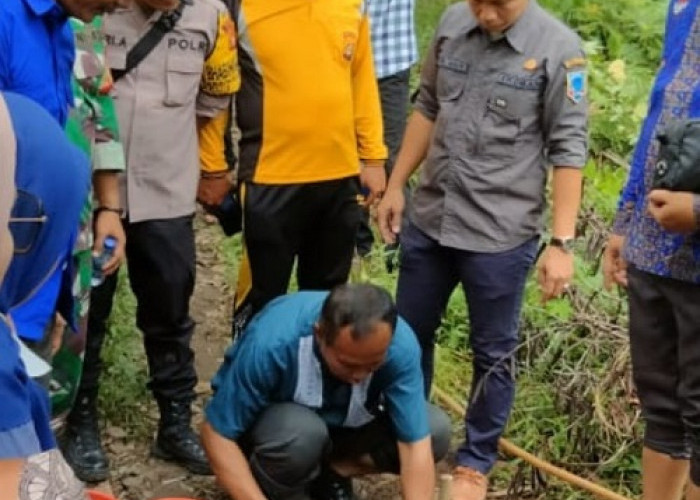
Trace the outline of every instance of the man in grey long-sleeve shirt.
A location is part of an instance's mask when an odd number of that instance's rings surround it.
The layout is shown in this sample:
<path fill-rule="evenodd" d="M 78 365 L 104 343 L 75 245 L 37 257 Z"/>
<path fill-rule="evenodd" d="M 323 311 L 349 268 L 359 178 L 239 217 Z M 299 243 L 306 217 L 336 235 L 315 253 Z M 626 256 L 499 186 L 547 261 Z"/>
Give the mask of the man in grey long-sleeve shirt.
<path fill-rule="evenodd" d="M 378 211 L 380 228 L 386 242 L 396 241 L 404 208 L 403 187 L 414 170 L 426 159 L 413 199 L 409 225 L 401 232 L 402 255 L 397 294 L 398 309 L 417 334 L 423 349 L 423 367 L 428 391 L 432 377 L 434 335 L 451 292 L 461 282 L 469 305 L 470 343 L 474 353 L 472 396 L 466 421 L 467 441 L 458 449 L 453 498 L 460 500 L 482 500 L 486 494 L 486 476 L 495 462 L 498 441 L 509 416 L 514 394 L 513 353 L 518 341 L 518 322 L 526 277 L 535 259 L 543 218 L 548 167 L 554 167 L 551 239 L 539 262 L 538 277 L 544 301 L 561 295 L 573 277 L 572 243 L 581 193 L 581 168 L 586 163 L 587 135 L 586 62 L 577 35 L 543 10 L 534 0 L 470 0 L 451 6 L 443 16 L 424 64 L 419 95 L 386 192 Z"/>

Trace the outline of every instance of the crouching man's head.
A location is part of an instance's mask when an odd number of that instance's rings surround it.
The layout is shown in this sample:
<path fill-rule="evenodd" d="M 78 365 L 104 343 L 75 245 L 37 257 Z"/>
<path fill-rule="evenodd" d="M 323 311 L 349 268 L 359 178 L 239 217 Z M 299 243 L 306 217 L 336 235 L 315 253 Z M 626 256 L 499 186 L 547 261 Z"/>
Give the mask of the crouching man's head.
<path fill-rule="evenodd" d="M 389 293 L 377 286 L 366 284 L 347 284 L 335 288 L 325 300 L 319 321 L 315 326 L 315 335 L 323 358 L 332 374 L 339 379 L 352 384 L 358 383 L 382 366 L 396 326 L 397 316 L 396 308 Z"/>

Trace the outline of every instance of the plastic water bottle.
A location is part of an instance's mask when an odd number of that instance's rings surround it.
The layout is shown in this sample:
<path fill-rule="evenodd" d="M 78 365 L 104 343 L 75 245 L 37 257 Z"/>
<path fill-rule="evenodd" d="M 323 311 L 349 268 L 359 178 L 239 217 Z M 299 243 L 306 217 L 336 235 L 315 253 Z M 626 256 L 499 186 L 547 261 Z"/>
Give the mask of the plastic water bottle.
<path fill-rule="evenodd" d="M 91 282 L 91 287 L 96 287 L 100 285 L 104 282 L 105 276 L 103 269 L 104 264 L 109 261 L 113 255 L 117 245 L 117 239 L 111 236 L 107 236 L 104 240 L 103 245 L 103 249 L 101 253 L 93 258 L 93 266 Z"/>

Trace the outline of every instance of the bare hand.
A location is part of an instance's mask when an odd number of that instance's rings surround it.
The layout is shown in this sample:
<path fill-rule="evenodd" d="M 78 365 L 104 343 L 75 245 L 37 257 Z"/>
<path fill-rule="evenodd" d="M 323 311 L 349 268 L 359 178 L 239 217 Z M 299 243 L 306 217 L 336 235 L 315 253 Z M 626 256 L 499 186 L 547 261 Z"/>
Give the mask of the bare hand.
<path fill-rule="evenodd" d="M 93 250 L 93 254 L 101 254 L 103 247 L 105 238 L 112 235 L 117 241 L 117 245 L 111 258 L 107 261 L 103 267 L 104 275 L 109 275 L 117 271 L 124 258 L 125 252 L 125 245 L 126 239 L 120 215 L 112 211 L 102 210 L 96 216 L 94 223 L 95 230 Z"/>
<path fill-rule="evenodd" d="M 227 173 L 222 173 L 222 176 L 213 176 L 201 177 L 198 186 L 197 197 L 197 201 L 202 204 L 205 208 L 214 207 L 218 207 L 223 201 L 225 197 L 230 191 L 232 187 L 232 184 Z"/>
<path fill-rule="evenodd" d="M 370 206 L 381 198 L 386 187 L 386 175 L 383 161 L 379 162 L 371 163 L 371 167 L 369 162 L 361 168 L 360 179 L 361 185 L 367 189 L 369 193 L 365 201 L 365 206 Z"/>
<path fill-rule="evenodd" d="M 650 192 L 648 199 L 648 209 L 653 218 L 667 231 L 678 233 L 691 233 L 698 230 L 698 222 L 695 215 L 693 207 L 693 193 L 687 192 L 675 192 L 664 190 L 654 190 Z"/>
<path fill-rule="evenodd" d="M 58 352 L 62 344 L 64 334 L 67 322 L 60 313 L 56 312 L 54 317 L 49 339 L 50 339 L 50 348 L 52 357 Z"/>
<path fill-rule="evenodd" d="M 560 297 L 569 286 L 574 274 L 574 258 L 573 254 L 557 247 L 548 246 L 540 258 L 537 266 L 538 282 L 541 292 L 542 302 L 545 303 L 554 298 Z"/>
<path fill-rule="evenodd" d="M 386 192 L 377 209 L 377 221 L 380 233 L 383 239 L 386 244 L 395 244 L 398 235 L 402 226 L 402 220 L 405 207 L 405 200 L 403 191 L 400 189 L 391 189 Z"/>
<path fill-rule="evenodd" d="M 627 288 L 627 263 L 622 256 L 622 251 L 626 237 L 620 235 L 612 234 L 609 238 L 603 256 L 603 261 L 602 265 L 604 280 L 604 286 L 609 291 L 615 283 Z"/>

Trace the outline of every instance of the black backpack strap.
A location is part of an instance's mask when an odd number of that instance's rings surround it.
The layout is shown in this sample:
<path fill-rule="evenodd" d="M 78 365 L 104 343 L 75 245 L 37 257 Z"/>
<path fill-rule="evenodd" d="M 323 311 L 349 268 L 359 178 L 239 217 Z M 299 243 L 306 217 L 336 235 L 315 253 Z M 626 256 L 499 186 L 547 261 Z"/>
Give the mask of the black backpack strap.
<path fill-rule="evenodd" d="M 241 5 L 241 0 L 227 0 L 226 4 L 229 10 L 232 19 L 237 25 L 238 20 L 238 16 L 240 11 Z"/>
<path fill-rule="evenodd" d="M 145 58 L 155 47 L 162 40 L 165 35 L 173 29 L 179 20 L 186 5 L 192 1 L 182 0 L 175 9 L 163 13 L 148 32 L 134 45 L 128 53 L 126 59 L 126 65 L 124 69 L 111 69 L 113 80 L 117 81 L 141 63 Z"/>
<path fill-rule="evenodd" d="M 236 156 L 233 141 L 232 133 L 226 133 L 224 137 L 225 153 L 226 161 L 230 170 L 235 170 L 238 159 Z M 238 41 L 238 21 L 241 5 L 241 0 L 225 0 L 225 4 L 229 12 L 229 14 L 236 28 L 236 37 Z M 229 119 L 227 123 L 226 130 L 229 131 L 233 125 L 232 116 L 229 116 Z M 234 104 L 235 102 L 235 96 L 234 98 Z"/>

